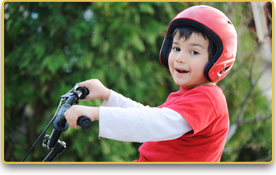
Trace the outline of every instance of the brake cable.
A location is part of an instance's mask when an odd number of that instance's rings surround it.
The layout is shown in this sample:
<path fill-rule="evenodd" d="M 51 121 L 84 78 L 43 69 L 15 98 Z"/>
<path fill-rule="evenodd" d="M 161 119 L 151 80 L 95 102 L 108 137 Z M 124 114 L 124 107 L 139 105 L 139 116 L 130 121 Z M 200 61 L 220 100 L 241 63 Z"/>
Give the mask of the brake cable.
<path fill-rule="evenodd" d="M 24 162 L 26 158 L 27 158 L 31 151 L 37 143 L 42 136 L 50 126 L 53 122 L 56 116 L 63 101 L 63 99 L 60 100 L 57 110 L 56 111 L 56 112 L 53 117 L 49 123 L 40 135 L 32 146 L 23 159 L 22 162 Z"/>

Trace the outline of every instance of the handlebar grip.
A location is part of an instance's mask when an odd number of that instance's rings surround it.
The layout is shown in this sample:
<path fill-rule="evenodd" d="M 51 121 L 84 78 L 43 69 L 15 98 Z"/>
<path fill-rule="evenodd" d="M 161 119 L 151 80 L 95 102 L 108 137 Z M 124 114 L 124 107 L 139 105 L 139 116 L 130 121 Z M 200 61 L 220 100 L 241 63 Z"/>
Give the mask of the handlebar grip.
<path fill-rule="evenodd" d="M 77 123 L 77 124 L 83 128 L 83 129 L 87 129 L 90 128 L 90 127 L 92 123 L 91 119 L 87 117 L 83 116 L 82 116 L 78 118 Z"/>
<path fill-rule="evenodd" d="M 82 96 L 81 94 L 80 99 L 84 99 L 89 93 L 89 92 L 88 88 L 84 87 L 79 87 L 75 90 L 78 90 L 82 92 Z"/>

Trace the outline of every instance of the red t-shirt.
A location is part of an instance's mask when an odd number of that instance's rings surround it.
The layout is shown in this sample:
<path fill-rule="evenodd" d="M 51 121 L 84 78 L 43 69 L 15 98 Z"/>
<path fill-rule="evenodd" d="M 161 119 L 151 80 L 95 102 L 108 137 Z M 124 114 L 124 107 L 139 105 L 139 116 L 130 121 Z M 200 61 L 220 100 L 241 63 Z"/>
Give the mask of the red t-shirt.
<path fill-rule="evenodd" d="M 140 155 L 139 161 L 164 162 L 219 162 L 223 151 L 227 134 L 229 129 L 228 109 L 225 97 L 221 89 L 217 86 L 213 85 L 214 86 L 202 86 L 190 89 L 181 87 L 179 91 L 170 94 L 165 103 L 158 108 L 164 107 L 172 109 L 182 115 L 192 128 L 193 130 L 176 139 L 167 141 L 149 142 L 143 143 L 139 149 Z"/>

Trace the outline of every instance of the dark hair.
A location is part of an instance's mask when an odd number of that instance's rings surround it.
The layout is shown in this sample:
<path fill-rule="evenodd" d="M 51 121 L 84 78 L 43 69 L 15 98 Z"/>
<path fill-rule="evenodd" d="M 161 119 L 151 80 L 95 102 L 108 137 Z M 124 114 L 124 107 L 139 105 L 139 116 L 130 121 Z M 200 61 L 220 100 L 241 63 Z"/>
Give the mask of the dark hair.
<path fill-rule="evenodd" d="M 179 28 L 178 29 L 177 27 L 173 33 L 173 37 L 175 36 L 178 31 L 180 35 L 180 38 L 184 37 L 185 39 L 189 39 L 190 36 L 194 33 L 202 36 L 203 38 L 208 40 L 209 42 L 208 50 L 209 56 L 209 60 L 213 57 L 216 51 L 216 48 L 214 42 L 204 33 L 197 29 L 193 27 L 187 26 Z"/>

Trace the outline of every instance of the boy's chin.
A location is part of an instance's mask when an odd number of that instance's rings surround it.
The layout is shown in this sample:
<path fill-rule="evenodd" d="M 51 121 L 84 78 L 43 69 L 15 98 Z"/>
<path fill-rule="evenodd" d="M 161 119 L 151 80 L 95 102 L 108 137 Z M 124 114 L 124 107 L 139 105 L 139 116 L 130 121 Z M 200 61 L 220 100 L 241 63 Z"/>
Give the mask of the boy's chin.
<path fill-rule="evenodd" d="M 196 84 L 184 82 L 174 80 L 175 84 L 176 84 L 183 87 L 190 88 L 196 87 L 201 85 L 201 83 Z"/>
<path fill-rule="evenodd" d="M 174 80 L 175 84 L 177 84 L 177 85 L 185 87 L 186 86 L 191 86 L 186 83 L 181 82 Z"/>

